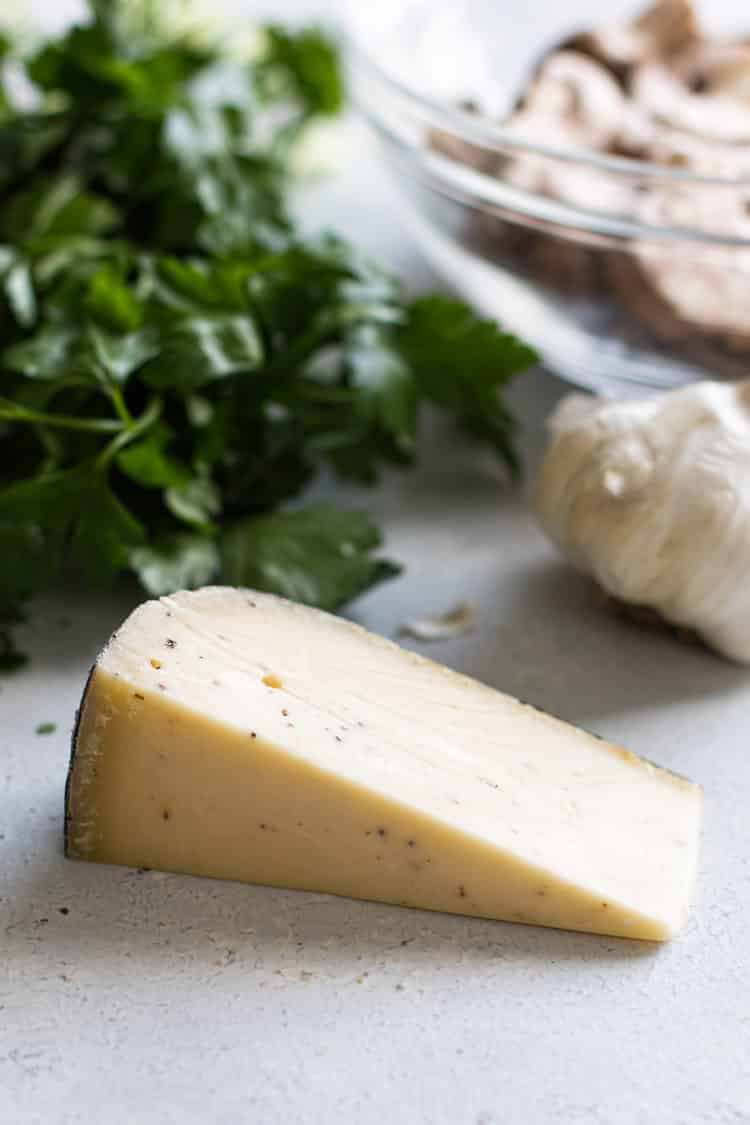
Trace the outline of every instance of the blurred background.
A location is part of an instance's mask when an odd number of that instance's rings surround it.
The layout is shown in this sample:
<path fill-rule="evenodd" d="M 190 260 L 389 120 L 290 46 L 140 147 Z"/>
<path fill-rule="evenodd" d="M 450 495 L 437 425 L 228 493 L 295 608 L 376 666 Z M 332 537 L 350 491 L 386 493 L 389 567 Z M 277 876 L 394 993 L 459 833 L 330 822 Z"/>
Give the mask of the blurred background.
<path fill-rule="evenodd" d="M 694 3 L 666 0 L 643 6 L 617 0 L 603 12 L 595 0 L 534 0 L 511 7 L 482 0 L 446 5 L 417 0 L 388 0 L 371 6 L 342 0 L 286 0 L 278 5 L 172 0 L 157 9 L 164 24 L 242 37 L 259 17 L 299 23 L 314 18 L 335 30 L 345 45 L 347 77 L 355 108 L 344 120 L 309 137 L 302 160 L 307 175 L 330 176 L 325 191 L 306 191 L 303 219 L 312 227 L 336 219 L 366 250 L 373 249 L 419 286 L 425 263 L 448 285 L 535 346 L 547 368 L 585 388 L 628 396 L 650 387 L 666 389 L 705 377 L 734 378 L 747 371 L 750 343 L 743 321 L 750 297 L 750 159 L 745 154 L 750 137 L 750 48 L 741 39 L 746 6 L 733 0 Z M 20 24 L 60 26 L 83 7 L 73 0 L 37 8 L 7 0 L 4 10 Z M 623 66 L 581 40 L 604 19 L 613 36 L 642 38 Z"/>

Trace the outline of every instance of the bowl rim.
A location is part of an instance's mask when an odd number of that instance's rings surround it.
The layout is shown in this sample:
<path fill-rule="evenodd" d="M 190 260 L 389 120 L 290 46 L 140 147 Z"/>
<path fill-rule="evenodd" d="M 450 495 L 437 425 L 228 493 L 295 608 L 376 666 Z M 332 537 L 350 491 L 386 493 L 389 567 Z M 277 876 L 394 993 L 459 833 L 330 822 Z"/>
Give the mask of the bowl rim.
<path fill-rule="evenodd" d="M 742 250 L 750 249 L 750 236 L 723 235 L 697 228 L 649 225 L 639 221 L 562 202 L 545 195 L 511 187 L 498 178 L 476 170 L 467 165 L 424 149 L 418 172 L 434 191 L 476 209 L 491 210 L 499 216 L 517 221 L 519 217 L 542 233 L 556 237 L 575 228 L 577 237 L 587 239 L 590 245 L 598 244 L 599 248 L 624 249 L 634 242 L 656 242 L 683 246 L 689 244 L 704 248 Z M 414 149 L 390 128 L 364 109 L 364 116 L 399 159 L 413 155 Z"/>
<path fill-rule="evenodd" d="M 560 146 L 527 139 L 481 113 L 470 112 L 445 100 L 427 94 L 392 74 L 361 42 L 358 36 L 348 29 L 342 32 L 349 63 L 361 68 L 384 87 L 408 102 L 432 128 L 449 128 L 458 140 L 473 143 L 499 155 L 511 152 L 538 156 L 607 173 L 619 178 L 652 181 L 683 187 L 692 185 L 736 190 L 745 188 L 750 190 L 750 176 L 725 176 L 696 173 L 681 168 L 635 158 L 602 153 L 584 147 Z"/>

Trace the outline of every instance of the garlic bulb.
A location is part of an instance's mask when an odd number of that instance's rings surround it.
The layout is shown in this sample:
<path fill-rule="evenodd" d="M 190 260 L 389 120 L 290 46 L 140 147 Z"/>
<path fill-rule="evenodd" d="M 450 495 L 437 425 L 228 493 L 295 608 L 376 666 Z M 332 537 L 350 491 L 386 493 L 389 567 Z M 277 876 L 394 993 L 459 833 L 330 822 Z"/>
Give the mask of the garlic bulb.
<path fill-rule="evenodd" d="M 620 600 L 655 609 L 665 620 L 695 630 L 706 642 L 731 659 L 750 663 L 750 384 L 750 380 L 733 384 L 701 383 L 644 400 L 617 402 L 572 395 L 564 400 L 549 420 L 553 436 L 535 484 L 535 509 L 544 530 L 581 570 L 591 574 L 606 591 Z"/>

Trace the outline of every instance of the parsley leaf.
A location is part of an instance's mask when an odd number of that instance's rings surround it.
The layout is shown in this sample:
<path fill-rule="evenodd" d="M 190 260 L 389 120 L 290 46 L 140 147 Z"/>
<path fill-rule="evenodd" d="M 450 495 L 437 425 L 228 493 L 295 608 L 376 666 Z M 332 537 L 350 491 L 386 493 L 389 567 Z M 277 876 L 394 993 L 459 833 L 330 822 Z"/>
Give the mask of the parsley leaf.
<path fill-rule="evenodd" d="M 186 484 L 189 477 L 187 468 L 171 455 L 168 448 L 173 438 L 172 432 L 166 424 L 158 423 L 148 432 L 147 436 L 130 444 L 117 454 L 116 461 L 117 468 L 132 481 L 146 488 L 180 487 Z"/>
<path fill-rule="evenodd" d="M 261 82 L 272 96 L 278 97 L 280 93 L 291 93 L 299 102 L 307 115 L 320 114 L 328 115 L 337 113 L 342 106 L 343 92 L 335 50 L 326 35 L 313 27 L 292 32 L 274 24 L 266 29 L 267 51 L 259 72 Z"/>
<path fill-rule="evenodd" d="M 153 545 L 137 547 L 130 552 L 130 564 L 145 590 L 153 596 L 157 597 L 182 589 L 193 589 L 209 583 L 219 573 L 220 562 L 218 550 L 214 540 L 198 534 L 180 533 L 154 541 Z"/>
<path fill-rule="evenodd" d="M 436 404 L 456 415 L 470 431 L 493 445 L 514 471 L 519 467 L 512 444 L 514 422 L 503 403 L 499 393 L 511 378 L 537 360 L 536 352 L 515 337 L 502 331 L 495 322 L 478 318 L 464 302 L 443 295 L 433 295 L 418 299 L 409 306 L 407 321 L 398 334 L 398 347 L 408 361 L 423 394 Z"/>
<path fill-rule="evenodd" d="M 105 587 L 111 584 L 119 572 L 128 565 L 130 548 L 141 542 L 146 535 L 143 526 L 122 504 L 114 494 L 100 473 L 89 474 L 79 496 L 79 510 L 71 538 L 70 547 L 73 559 L 77 563 L 89 584 L 95 587 Z"/>
<path fill-rule="evenodd" d="M 535 360 L 530 349 L 448 296 L 406 300 L 397 281 L 332 234 L 302 238 L 287 215 L 291 149 L 310 121 L 340 109 L 344 91 L 335 44 L 317 28 L 266 27 L 259 56 L 247 63 L 185 37 L 171 38 L 146 0 L 91 0 L 90 18 L 44 45 L 25 65 L 36 96 L 25 108 L 0 95 L 0 670 L 9 671 L 23 663 L 12 638 L 26 600 L 47 587 L 71 564 L 93 588 L 130 571 L 152 596 L 217 580 L 253 585 L 332 610 L 399 569 L 379 556 L 380 533 L 364 514 L 327 505 L 289 506 L 322 469 L 360 483 L 373 483 L 384 466 L 412 463 L 419 414 L 428 404 L 446 412 L 513 464 L 512 421 L 500 397 L 509 378 Z"/>
<path fill-rule="evenodd" d="M 305 509 L 252 518 L 229 526 L 221 537 L 222 571 L 230 582 L 279 594 L 291 599 L 330 610 L 335 610 L 362 590 L 398 573 L 400 568 L 389 561 L 371 558 L 370 551 L 380 545 L 380 533 L 363 512 L 340 510 L 332 505 L 320 504 Z"/>

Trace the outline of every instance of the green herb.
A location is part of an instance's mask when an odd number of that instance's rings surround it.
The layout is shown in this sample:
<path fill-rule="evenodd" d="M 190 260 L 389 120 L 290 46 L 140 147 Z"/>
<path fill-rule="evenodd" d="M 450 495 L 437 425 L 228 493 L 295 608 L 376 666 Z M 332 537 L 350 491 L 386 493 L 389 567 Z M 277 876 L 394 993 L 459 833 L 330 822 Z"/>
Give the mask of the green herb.
<path fill-rule="evenodd" d="M 44 735 L 54 733 L 57 728 L 57 724 L 53 722 L 44 722 L 37 725 L 36 730 L 36 735 Z"/>
<path fill-rule="evenodd" d="M 332 610 L 364 589 L 399 572 L 399 568 L 388 561 L 372 558 L 369 552 L 380 544 L 380 535 L 363 513 L 344 511 L 328 505 L 320 504 L 306 509 L 251 518 L 233 523 L 222 539 L 222 572 L 230 583 L 262 589 L 272 589 L 294 600 Z"/>
<path fill-rule="evenodd" d="M 534 360 L 533 352 L 457 301 L 438 296 L 406 301 L 395 280 L 332 235 L 302 240 L 284 206 L 291 146 L 313 118 L 339 110 L 342 91 L 335 48 L 319 30 L 266 29 L 263 52 L 250 64 L 228 57 L 217 47 L 157 35 L 148 13 L 154 5 L 94 3 L 90 20 L 40 49 L 25 65 L 38 97 L 33 109 L 15 107 L 7 90 L 0 102 L 0 558 L 0 670 L 21 665 L 11 634 L 24 600 L 52 584 L 70 562 L 90 584 L 104 586 L 131 570 L 151 595 L 219 580 L 249 584 L 332 609 L 398 570 L 375 555 L 380 536 L 366 516 L 325 505 L 282 511 L 324 467 L 355 482 L 372 483 L 384 465 L 408 465 L 413 457 L 419 411 L 428 402 L 449 413 L 514 467 L 511 420 L 499 396 L 506 381 Z"/>

